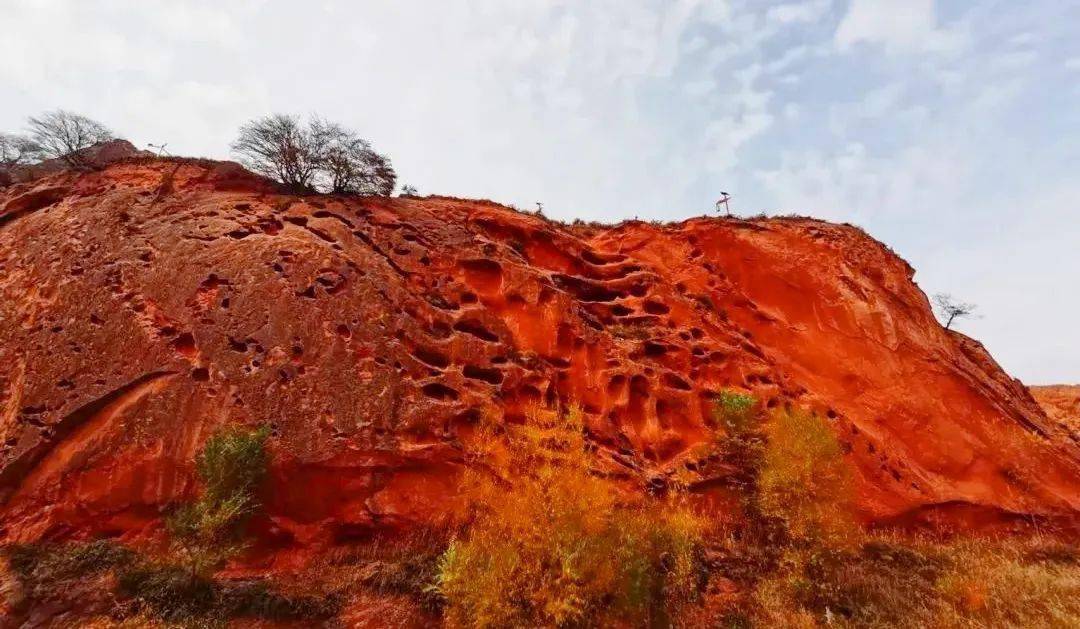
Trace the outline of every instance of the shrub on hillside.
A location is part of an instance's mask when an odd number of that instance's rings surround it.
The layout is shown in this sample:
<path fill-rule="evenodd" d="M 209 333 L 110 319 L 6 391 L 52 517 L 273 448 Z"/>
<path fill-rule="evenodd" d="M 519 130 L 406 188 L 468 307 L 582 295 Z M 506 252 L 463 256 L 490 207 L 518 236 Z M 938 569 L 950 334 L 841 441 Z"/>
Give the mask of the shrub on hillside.
<path fill-rule="evenodd" d="M 841 542 L 856 531 L 852 517 L 853 483 L 839 440 L 824 420 L 815 414 L 796 409 L 775 412 L 766 427 L 767 438 L 757 485 L 757 502 L 762 514 L 780 519 L 785 523 L 788 535 L 798 541 L 828 545 Z"/>
<path fill-rule="evenodd" d="M 715 425 L 723 431 L 718 441 L 719 450 L 724 459 L 734 470 L 727 480 L 729 486 L 738 491 L 743 499 L 744 510 L 756 511 L 757 478 L 760 471 L 764 444 L 764 435 L 760 429 L 759 405 L 756 398 L 749 394 L 736 391 L 722 390 L 714 403 L 712 415 Z"/>
<path fill-rule="evenodd" d="M 753 395 L 731 390 L 725 390 L 720 392 L 715 402 L 714 417 L 723 429 L 730 435 L 736 435 L 743 434 L 753 429 L 757 411 L 757 400 Z"/>
<path fill-rule="evenodd" d="M 452 625 L 477 627 L 598 625 L 619 620 L 647 625 L 661 623 L 696 594 L 699 549 L 704 522 L 674 499 L 623 504 L 613 483 L 593 474 L 580 413 L 575 410 L 567 414 L 534 411 L 522 426 L 506 426 L 503 435 L 490 427 L 481 429 L 462 486 L 469 505 L 469 525 L 466 537 L 453 542 L 441 560 L 437 587 L 447 600 L 446 617 Z"/>
<path fill-rule="evenodd" d="M 196 457 L 196 471 L 204 486 L 203 496 L 195 502 L 180 506 L 165 521 L 178 553 L 193 575 L 207 576 L 244 548 L 244 527 L 248 520 L 259 508 L 258 489 L 267 472 L 269 457 L 265 447 L 269 432 L 266 426 L 258 429 L 229 428 L 209 439 Z"/>

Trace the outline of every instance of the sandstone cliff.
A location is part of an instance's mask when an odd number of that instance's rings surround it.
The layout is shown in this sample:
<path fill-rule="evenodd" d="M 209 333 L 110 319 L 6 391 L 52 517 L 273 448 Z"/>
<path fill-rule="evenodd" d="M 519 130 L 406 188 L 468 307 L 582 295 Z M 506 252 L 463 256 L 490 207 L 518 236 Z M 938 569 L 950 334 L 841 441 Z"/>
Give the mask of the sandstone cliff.
<path fill-rule="evenodd" d="M 1076 433 L 1080 433 L 1080 385 L 1048 385 L 1030 387 L 1031 392 L 1049 417 L 1054 421 L 1066 427 Z"/>
<path fill-rule="evenodd" d="M 93 173 L 62 173 L 0 190 L 0 536 L 5 540 L 155 534 L 165 508 L 196 491 L 190 461 L 202 440 L 229 421 L 271 425 L 274 462 L 264 543 L 277 549 L 304 551 L 436 518 L 448 506 L 470 428 L 484 414 L 512 421 L 533 405 L 580 404 L 607 470 L 643 487 L 661 488 L 674 470 L 690 469 L 696 492 L 710 493 L 723 470 L 698 457 L 714 433 L 709 410 L 718 390 L 750 390 L 771 409 L 793 403 L 828 416 L 858 473 L 859 511 L 867 523 L 972 527 L 1038 519 L 1074 524 L 1080 511 L 1080 450 L 1075 432 L 1049 418 L 1024 386 L 1004 373 L 977 341 L 941 329 L 905 261 L 856 228 L 800 218 L 694 219 L 676 224 L 562 225 L 485 201 L 444 198 L 358 198 L 286 195 L 232 163 L 136 159 Z"/>

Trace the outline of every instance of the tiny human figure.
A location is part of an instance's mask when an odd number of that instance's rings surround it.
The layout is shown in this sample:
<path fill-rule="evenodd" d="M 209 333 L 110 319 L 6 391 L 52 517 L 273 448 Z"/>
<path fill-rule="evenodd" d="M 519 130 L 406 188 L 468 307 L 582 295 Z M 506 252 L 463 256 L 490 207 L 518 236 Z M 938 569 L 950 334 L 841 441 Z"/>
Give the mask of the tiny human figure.
<path fill-rule="evenodd" d="M 731 216 L 730 209 L 728 203 L 730 199 L 730 195 L 726 192 L 721 191 L 721 198 L 716 202 L 715 207 L 718 214 L 719 214 L 722 206 L 723 206 L 726 216 Z"/>

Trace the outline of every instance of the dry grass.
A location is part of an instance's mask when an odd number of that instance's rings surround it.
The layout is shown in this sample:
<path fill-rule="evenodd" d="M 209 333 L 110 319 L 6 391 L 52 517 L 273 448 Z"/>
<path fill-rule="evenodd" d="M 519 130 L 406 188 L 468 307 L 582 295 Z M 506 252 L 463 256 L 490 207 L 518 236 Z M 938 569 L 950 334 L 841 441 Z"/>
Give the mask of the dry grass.
<path fill-rule="evenodd" d="M 1034 559 L 1047 548 L 1060 548 L 1060 544 L 1046 540 L 1033 541 L 970 539 L 939 543 L 891 536 L 870 538 L 854 550 L 816 549 L 789 554 L 783 568 L 760 582 L 752 594 L 753 620 L 759 626 L 814 626 L 915 628 L 930 627 L 965 629 L 992 627 L 1028 627 L 1051 628 L 1080 626 L 1080 563 Z"/>

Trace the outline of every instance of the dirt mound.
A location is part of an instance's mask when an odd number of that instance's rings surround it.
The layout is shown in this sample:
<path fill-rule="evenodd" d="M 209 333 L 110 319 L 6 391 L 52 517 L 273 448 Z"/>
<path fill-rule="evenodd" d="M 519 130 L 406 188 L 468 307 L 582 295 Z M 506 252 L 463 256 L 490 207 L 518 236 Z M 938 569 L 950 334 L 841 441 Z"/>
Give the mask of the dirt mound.
<path fill-rule="evenodd" d="M 434 519 L 447 508 L 462 461 L 462 441 L 483 415 L 514 421 L 533 405 L 579 404 L 606 470 L 642 487 L 660 487 L 679 469 L 695 475 L 694 491 L 713 492 L 720 473 L 699 455 L 715 433 L 710 410 L 717 393 L 729 387 L 753 392 L 768 408 L 801 405 L 829 417 L 858 473 L 860 514 L 869 523 L 926 523 L 965 528 L 1039 517 L 1075 522 L 1080 506 L 1080 454 L 1074 434 L 1049 419 L 1024 386 L 1006 375 L 975 340 L 941 329 L 906 262 L 856 228 L 807 219 L 696 219 L 673 225 L 565 226 L 488 202 L 440 198 L 356 198 L 285 195 L 231 163 L 135 158 L 94 173 L 63 173 L 0 190 L 0 412 L 0 520 L 5 540 L 155 534 L 165 509 L 196 492 L 191 460 L 199 445 L 220 425 L 235 422 L 270 425 L 274 462 L 263 543 L 280 558 Z"/>

